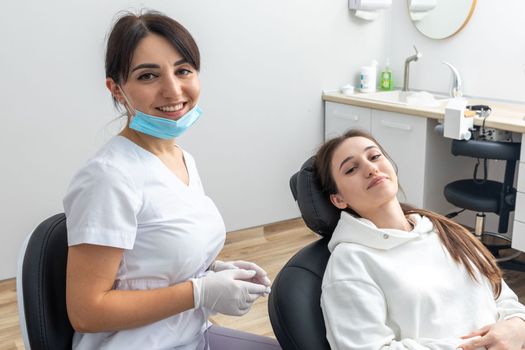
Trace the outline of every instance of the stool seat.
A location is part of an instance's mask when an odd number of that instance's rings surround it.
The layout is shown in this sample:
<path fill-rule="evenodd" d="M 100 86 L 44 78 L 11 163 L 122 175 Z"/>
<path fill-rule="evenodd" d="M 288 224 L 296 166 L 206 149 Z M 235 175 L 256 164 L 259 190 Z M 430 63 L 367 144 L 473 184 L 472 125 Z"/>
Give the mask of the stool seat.
<path fill-rule="evenodd" d="M 503 184 L 497 181 L 487 180 L 480 184 L 470 179 L 463 179 L 447 184 L 444 189 L 444 194 L 447 201 L 456 206 L 464 209 L 480 212 L 486 212 L 499 213 L 500 207 L 500 199 Z"/>

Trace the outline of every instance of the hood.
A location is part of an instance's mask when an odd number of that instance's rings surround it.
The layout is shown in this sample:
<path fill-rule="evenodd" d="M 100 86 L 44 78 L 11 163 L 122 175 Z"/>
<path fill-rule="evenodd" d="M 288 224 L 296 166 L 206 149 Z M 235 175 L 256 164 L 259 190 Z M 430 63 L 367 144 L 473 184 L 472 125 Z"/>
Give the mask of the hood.
<path fill-rule="evenodd" d="M 409 232 L 396 229 L 379 229 L 372 221 L 362 218 L 357 218 L 342 210 L 341 215 L 328 246 L 331 253 L 339 243 L 354 243 L 377 249 L 386 250 L 391 249 L 412 240 L 433 232 L 433 224 L 427 217 L 423 217 L 418 214 L 412 214 L 409 216 L 414 224 L 413 230 Z"/>

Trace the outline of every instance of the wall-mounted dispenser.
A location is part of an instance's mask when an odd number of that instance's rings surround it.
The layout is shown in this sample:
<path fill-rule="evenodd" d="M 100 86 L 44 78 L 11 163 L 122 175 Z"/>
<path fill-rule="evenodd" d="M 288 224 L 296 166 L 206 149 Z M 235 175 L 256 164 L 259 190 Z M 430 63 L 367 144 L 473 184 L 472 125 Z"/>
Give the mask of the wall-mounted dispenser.
<path fill-rule="evenodd" d="M 375 20 L 379 15 L 379 10 L 388 8 L 392 5 L 392 0 L 349 0 L 348 4 L 350 10 L 355 10 L 355 16 L 366 20 Z"/>

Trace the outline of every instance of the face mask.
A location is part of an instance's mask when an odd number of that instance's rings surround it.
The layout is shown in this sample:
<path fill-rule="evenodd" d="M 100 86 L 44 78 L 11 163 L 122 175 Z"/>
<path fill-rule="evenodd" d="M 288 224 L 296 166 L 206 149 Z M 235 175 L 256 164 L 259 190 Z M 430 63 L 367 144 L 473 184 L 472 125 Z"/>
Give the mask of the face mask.
<path fill-rule="evenodd" d="M 200 107 L 196 106 L 176 121 L 164 118 L 152 116 L 136 110 L 135 115 L 133 116 L 129 126 L 130 128 L 157 138 L 166 139 L 173 139 L 183 134 L 191 125 L 197 121 L 202 113 Z"/>
<path fill-rule="evenodd" d="M 162 139 L 173 139 L 183 134 L 192 125 L 198 120 L 202 113 L 202 110 L 197 105 L 177 120 L 176 121 L 164 118 L 152 116 L 137 110 L 132 109 L 128 99 L 121 88 L 121 91 L 127 103 L 126 108 L 132 117 L 129 127 L 132 129 L 151 136 Z"/>

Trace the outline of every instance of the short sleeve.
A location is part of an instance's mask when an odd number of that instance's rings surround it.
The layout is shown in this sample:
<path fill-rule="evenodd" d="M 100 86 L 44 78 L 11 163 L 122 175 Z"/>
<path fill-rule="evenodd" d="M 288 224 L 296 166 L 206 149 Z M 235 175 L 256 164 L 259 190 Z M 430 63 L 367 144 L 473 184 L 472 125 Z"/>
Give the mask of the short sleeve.
<path fill-rule="evenodd" d="M 114 166 L 98 162 L 91 162 L 76 174 L 69 187 L 63 202 L 66 218 L 68 234 L 68 245 L 72 246 L 84 243 L 115 247 L 125 249 L 133 249 L 137 228 L 137 214 L 140 207 L 140 193 L 130 176 L 125 174 Z"/>

